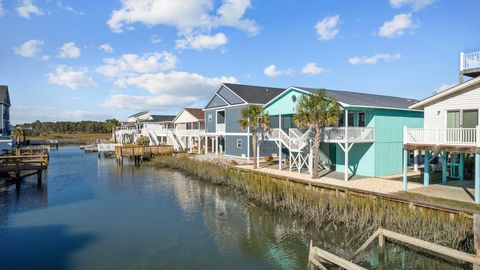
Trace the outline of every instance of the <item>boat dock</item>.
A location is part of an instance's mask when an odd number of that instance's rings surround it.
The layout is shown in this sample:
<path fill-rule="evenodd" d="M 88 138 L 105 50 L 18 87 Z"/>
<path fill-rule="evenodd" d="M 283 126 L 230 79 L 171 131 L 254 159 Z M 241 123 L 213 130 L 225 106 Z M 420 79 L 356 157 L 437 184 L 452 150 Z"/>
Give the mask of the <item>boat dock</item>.
<path fill-rule="evenodd" d="M 49 156 L 48 148 L 39 148 L 19 148 L 6 151 L 4 156 L 0 156 L 0 174 L 15 181 L 18 185 L 22 179 L 28 176 L 37 175 L 37 184 L 41 186 L 43 175 L 43 171 L 48 168 Z"/>
<path fill-rule="evenodd" d="M 122 163 L 124 158 L 133 159 L 135 163 L 139 163 L 143 160 L 150 160 L 153 156 L 173 154 L 174 151 L 172 146 L 115 146 L 115 155 L 118 161 Z"/>

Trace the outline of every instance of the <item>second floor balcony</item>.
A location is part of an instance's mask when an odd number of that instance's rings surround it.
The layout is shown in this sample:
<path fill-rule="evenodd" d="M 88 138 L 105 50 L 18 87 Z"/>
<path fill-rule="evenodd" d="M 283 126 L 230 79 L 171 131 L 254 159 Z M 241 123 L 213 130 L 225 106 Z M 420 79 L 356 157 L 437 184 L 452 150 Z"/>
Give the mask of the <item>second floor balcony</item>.
<path fill-rule="evenodd" d="M 415 145 L 438 146 L 448 146 L 471 147 L 480 147 L 480 127 L 475 128 L 404 128 L 404 145 Z"/>
<path fill-rule="evenodd" d="M 464 75 L 472 77 L 475 77 L 480 76 L 480 51 L 476 52 L 474 52 L 466 53 L 462 52 L 460 55 L 460 72 Z"/>

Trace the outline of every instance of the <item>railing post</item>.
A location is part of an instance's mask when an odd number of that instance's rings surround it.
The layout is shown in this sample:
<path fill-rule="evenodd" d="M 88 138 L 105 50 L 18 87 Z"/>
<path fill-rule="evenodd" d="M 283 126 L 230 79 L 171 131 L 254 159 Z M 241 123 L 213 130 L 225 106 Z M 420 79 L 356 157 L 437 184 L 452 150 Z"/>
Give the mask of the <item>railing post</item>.
<path fill-rule="evenodd" d="M 461 73 L 464 69 L 464 62 L 465 64 L 464 57 L 464 52 L 460 52 L 460 71 Z"/>

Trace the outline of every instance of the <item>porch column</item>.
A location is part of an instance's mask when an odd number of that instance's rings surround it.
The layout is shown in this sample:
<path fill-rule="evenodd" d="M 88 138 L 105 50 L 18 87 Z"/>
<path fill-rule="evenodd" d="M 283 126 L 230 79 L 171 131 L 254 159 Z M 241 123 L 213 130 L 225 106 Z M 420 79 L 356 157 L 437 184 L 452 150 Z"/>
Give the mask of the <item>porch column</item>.
<path fill-rule="evenodd" d="M 442 162 L 442 184 L 447 184 L 447 166 L 448 152 L 442 152 L 441 156 Z"/>
<path fill-rule="evenodd" d="M 256 146 L 257 150 L 257 156 L 255 158 L 256 160 L 255 161 L 257 164 L 257 168 L 261 167 L 260 166 L 260 149 L 258 141 Z"/>
<path fill-rule="evenodd" d="M 428 186 L 429 184 L 429 171 L 430 155 L 430 151 L 428 150 L 425 151 L 424 164 L 424 186 Z"/>
<path fill-rule="evenodd" d="M 208 141 L 209 137 L 207 135 L 205 138 L 205 150 L 204 148 L 205 151 L 206 156 L 208 153 Z"/>
<path fill-rule="evenodd" d="M 282 170 L 282 144 L 280 138 L 281 122 L 282 124 L 281 120 L 281 116 L 279 113 L 279 130 L 278 147 L 279 147 L 278 154 L 279 166 L 279 170 Z"/>
<path fill-rule="evenodd" d="M 404 149 L 406 150 L 403 150 L 404 154 L 403 152 L 403 190 L 406 191 L 407 191 L 408 173 L 408 150 Z"/>
<path fill-rule="evenodd" d="M 218 140 L 218 136 L 216 136 L 215 139 L 215 154 L 218 155 L 218 145 L 219 147 Z"/>
<path fill-rule="evenodd" d="M 418 172 L 419 156 L 419 150 L 414 150 L 414 172 Z"/>
<path fill-rule="evenodd" d="M 480 203 L 480 153 L 476 153 L 475 156 L 475 203 Z"/>
<path fill-rule="evenodd" d="M 197 140 L 198 154 L 201 154 L 201 137 L 198 137 Z"/>
<path fill-rule="evenodd" d="M 462 181 L 464 180 L 464 159 L 465 155 L 464 153 L 460 153 L 459 156 L 459 180 Z"/>
<path fill-rule="evenodd" d="M 344 180 L 347 181 L 348 181 L 348 176 L 349 158 L 349 153 L 348 148 L 349 150 L 348 141 L 348 124 L 349 126 L 348 119 L 348 109 L 345 109 L 344 111 L 344 115 L 345 133 L 345 138 L 344 136 L 345 142 L 345 147 L 344 151 L 345 155 L 344 174 Z"/>

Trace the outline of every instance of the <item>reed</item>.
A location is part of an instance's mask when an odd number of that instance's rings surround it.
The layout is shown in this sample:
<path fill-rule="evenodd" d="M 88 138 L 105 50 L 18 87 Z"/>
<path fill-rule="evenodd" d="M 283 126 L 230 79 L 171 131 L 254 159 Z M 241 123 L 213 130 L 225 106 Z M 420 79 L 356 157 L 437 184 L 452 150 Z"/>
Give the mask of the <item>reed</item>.
<path fill-rule="evenodd" d="M 354 231 L 360 241 L 364 240 L 379 227 L 384 228 L 463 251 L 473 253 L 474 249 L 473 241 L 472 220 L 462 216 L 452 219 L 449 214 L 438 210 L 417 207 L 413 208 L 404 203 L 394 202 L 379 198 L 371 198 L 355 195 L 342 194 L 338 195 L 333 191 L 325 190 L 316 190 L 302 184 L 284 181 L 254 172 L 240 170 L 223 164 L 193 159 L 186 156 L 164 156 L 154 161 L 154 166 L 180 170 L 213 184 L 229 186 L 245 193 L 248 198 L 275 210 L 284 211 L 299 218 L 307 224 L 320 229 L 325 225 L 332 223 L 344 226 L 347 230 Z"/>

